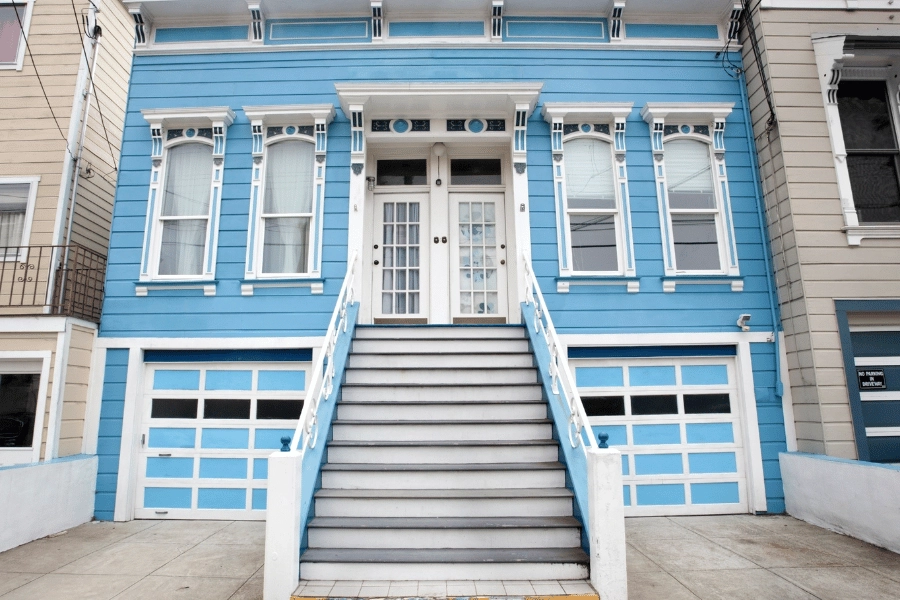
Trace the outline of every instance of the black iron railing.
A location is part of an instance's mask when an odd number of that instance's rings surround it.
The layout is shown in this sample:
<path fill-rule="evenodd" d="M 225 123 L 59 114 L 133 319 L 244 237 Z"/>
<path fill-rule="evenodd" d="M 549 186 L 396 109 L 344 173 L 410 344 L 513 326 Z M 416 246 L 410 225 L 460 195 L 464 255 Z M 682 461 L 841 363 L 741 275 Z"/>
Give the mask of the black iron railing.
<path fill-rule="evenodd" d="M 105 256 L 76 244 L 68 245 L 20 246 L 0 247 L 0 314 L 50 314 L 76 317 L 99 323 L 103 296 L 103 285 L 107 260 Z"/>

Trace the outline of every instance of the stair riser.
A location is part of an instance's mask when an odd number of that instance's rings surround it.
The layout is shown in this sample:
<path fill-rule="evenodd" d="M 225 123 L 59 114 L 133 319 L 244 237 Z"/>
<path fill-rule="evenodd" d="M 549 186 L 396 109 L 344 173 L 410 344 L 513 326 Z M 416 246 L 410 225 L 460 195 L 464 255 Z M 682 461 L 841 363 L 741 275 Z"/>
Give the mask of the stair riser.
<path fill-rule="evenodd" d="M 530 368 L 534 366 L 533 356 L 524 352 L 523 354 L 471 354 L 453 355 L 431 354 L 378 354 L 350 355 L 348 368 L 400 368 L 404 369 L 437 367 L 442 368 L 478 368 L 483 367 L 506 368 Z"/>
<path fill-rule="evenodd" d="M 525 331 L 523 327 L 424 327 L 369 327 L 361 326 L 356 329 L 355 333 L 356 339 L 401 339 L 418 338 L 441 339 L 453 338 L 458 339 L 464 338 L 485 339 L 520 339 L 525 337 Z"/>
<path fill-rule="evenodd" d="M 302 562 L 301 567 L 301 578 L 307 580 L 406 580 L 413 576 L 421 580 L 566 580 L 584 579 L 588 577 L 588 566 L 572 563 L 318 563 Z"/>
<path fill-rule="evenodd" d="M 433 354 L 454 353 L 490 354 L 501 352 L 529 352 L 528 342 L 523 339 L 505 339 L 485 341 L 471 339 L 425 340 L 419 340 L 413 339 L 401 340 L 362 339 L 356 338 L 352 344 L 352 352 L 383 354 L 410 354 L 429 353 Z"/>
<path fill-rule="evenodd" d="M 547 407 L 544 403 L 517 404 L 513 403 L 495 404 L 462 404 L 440 403 L 409 405 L 399 405 L 395 404 L 385 405 L 359 405 L 338 403 L 338 419 L 355 420 L 438 421 L 451 420 L 494 421 L 528 419 L 547 419 Z"/>
<path fill-rule="evenodd" d="M 419 422 L 407 424 L 399 423 L 366 425 L 362 424 L 351 425 L 335 423 L 333 427 L 333 439 L 344 441 L 419 441 L 442 440 L 447 441 L 480 440 L 506 441 L 511 440 L 551 440 L 551 424 L 472 423 L 432 424 Z"/>
<path fill-rule="evenodd" d="M 414 369 L 348 369 L 345 374 L 345 382 L 353 384 L 365 383 L 380 384 L 449 384 L 462 386 L 476 384 L 504 384 L 537 383 L 537 373 L 535 369 L 507 369 L 491 370 L 469 369 Z"/>
<path fill-rule="evenodd" d="M 493 385 L 460 387 L 422 385 L 424 386 L 397 387 L 389 386 L 378 387 L 374 386 L 343 386 L 341 392 L 341 399 L 348 401 L 425 401 L 437 403 L 444 402 L 463 402 L 482 403 L 489 400 L 503 401 L 518 400 L 541 400 L 543 396 L 539 385 L 515 386 L 497 386 Z"/>
<path fill-rule="evenodd" d="M 339 528 L 309 528 L 309 548 L 424 549 L 461 548 L 570 548 L 580 546 L 580 531 L 574 528 L 442 529 L 361 529 Z"/>
<path fill-rule="evenodd" d="M 565 485 L 564 469 L 546 470 L 520 470 L 502 471 L 496 470 L 472 471 L 322 471 L 322 488 L 331 489 L 358 489 L 381 490 L 419 489 L 436 490 L 535 488 L 561 487 Z"/>
<path fill-rule="evenodd" d="M 572 498 L 567 497 L 521 498 L 477 498 L 455 499 L 425 498 L 318 498 L 315 502 L 316 515 L 323 517 L 362 517 L 366 518 L 391 517 L 405 518 L 426 517 L 520 517 L 571 516 L 573 508 Z"/>
<path fill-rule="evenodd" d="M 345 463 L 370 464 L 452 464 L 475 463 L 479 464 L 525 462 L 549 462 L 558 460 L 558 449 L 556 445 L 538 446 L 511 446 L 489 447 L 470 446 L 454 447 L 439 447 L 423 445 L 416 447 L 342 447 L 330 446 L 328 450 L 328 462 L 335 464 Z"/>

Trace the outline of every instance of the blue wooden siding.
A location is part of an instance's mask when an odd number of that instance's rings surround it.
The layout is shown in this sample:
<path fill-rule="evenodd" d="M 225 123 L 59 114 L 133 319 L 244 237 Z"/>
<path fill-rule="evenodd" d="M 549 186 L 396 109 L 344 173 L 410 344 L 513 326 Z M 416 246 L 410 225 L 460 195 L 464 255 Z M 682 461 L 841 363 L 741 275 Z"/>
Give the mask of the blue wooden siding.
<path fill-rule="evenodd" d="M 734 331 L 737 314 L 751 312 L 753 330 L 771 330 L 762 232 L 758 223 L 751 157 L 743 119 L 744 92 L 739 81 L 730 78 L 712 52 L 477 48 L 469 49 L 395 49 L 135 57 L 116 202 L 101 336 L 123 337 L 152 336 L 257 336 L 322 335 L 346 266 L 349 162 L 349 122 L 340 110 L 329 128 L 323 251 L 324 295 L 310 295 L 309 288 L 258 289 L 252 298 L 239 295 L 247 241 L 251 161 L 249 123 L 240 108 L 244 105 L 338 103 L 334 81 L 538 81 L 545 84 L 539 101 L 634 102 L 627 133 L 629 183 L 640 294 L 626 294 L 624 286 L 572 286 L 570 294 L 555 293 L 558 270 L 549 131 L 538 106 L 528 123 L 528 171 L 531 202 L 532 252 L 536 271 L 560 333 Z M 150 161 L 149 127 L 140 114 L 140 109 L 228 105 L 238 114 L 228 133 L 216 277 L 217 296 L 205 298 L 200 290 L 152 290 L 148 297 L 134 297 L 146 214 Z M 638 114 L 646 102 L 692 102 L 735 102 L 726 130 L 726 158 L 744 293 L 731 292 L 727 282 L 713 286 L 682 286 L 674 293 L 662 293 L 662 248 L 648 127 Z"/>
<path fill-rule="evenodd" d="M 94 516 L 99 520 L 112 520 L 114 515 L 117 479 L 119 468 L 119 460 L 129 353 L 127 349 L 107 349 L 101 400 L 101 408 L 97 450 L 98 460 L 98 472 L 95 497 L 95 507 Z"/>

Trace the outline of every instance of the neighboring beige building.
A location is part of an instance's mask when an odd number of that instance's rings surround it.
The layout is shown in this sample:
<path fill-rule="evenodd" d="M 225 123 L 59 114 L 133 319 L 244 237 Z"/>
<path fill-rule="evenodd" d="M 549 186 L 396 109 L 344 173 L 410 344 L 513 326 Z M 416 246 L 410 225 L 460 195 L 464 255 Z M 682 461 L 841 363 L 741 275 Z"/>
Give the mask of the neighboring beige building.
<path fill-rule="evenodd" d="M 107 0 L 0 0 L 0 466 L 82 454 L 87 392 L 92 349 L 99 321 L 112 209 L 131 62 L 133 35 L 131 18 L 119 2 Z"/>
<path fill-rule="evenodd" d="M 888 0 L 763 0 L 752 3 L 752 27 L 745 26 L 741 38 L 767 209 L 768 223 L 778 285 L 799 451 L 881 462 L 900 462 L 900 144 L 900 5 Z"/>

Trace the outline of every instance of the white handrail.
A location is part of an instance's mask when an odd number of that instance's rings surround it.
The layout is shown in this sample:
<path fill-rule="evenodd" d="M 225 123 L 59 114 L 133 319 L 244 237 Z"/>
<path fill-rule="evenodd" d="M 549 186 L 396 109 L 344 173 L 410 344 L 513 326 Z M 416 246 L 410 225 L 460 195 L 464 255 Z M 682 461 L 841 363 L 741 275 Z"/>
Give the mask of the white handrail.
<path fill-rule="evenodd" d="M 347 271 L 340 291 L 337 297 L 335 307 L 325 335 L 325 342 L 317 360 L 314 364 L 306 398 L 291 445 L 292 449 L 305 453 L 306 448 L 314 448 L 318 438 L 317 414 L 320 403 L 329 397 L 333 389 L 333 381 L 335 374 L 334 353 L 340 333 L 347 331 L 349 305 L 353 303 L 353 289 L 358 253 L 354 251 L 348 263 Z M 300 446 L 301 437 L 304 445 Z"/>
<path fill-rule="evenodd" d="M 525 287 L 525 303 L 534 305 L 534 328 L 543 336 L 550 354 L 550 365 L 548 374 L 551 379 L 551 391 L 558 396 L 562 394 L 570 413 L 568 425 L 568 437 L 573 448 L 583 444 L 582 429 L 587 428 L 590 447 L 596 449 L 598 445 L 592 431 L 565 354 L 565 350 L 559 339 L 528 256 L 523 255 L 526 276 Z"/>

